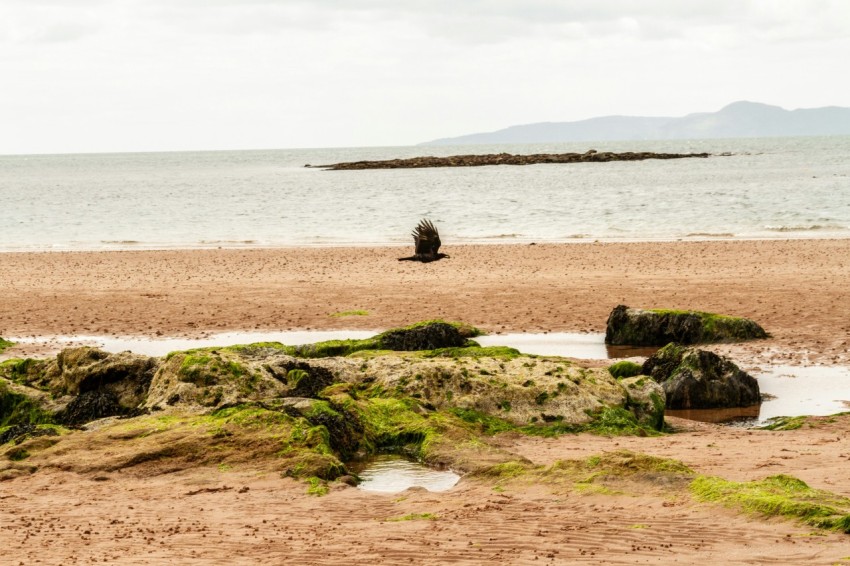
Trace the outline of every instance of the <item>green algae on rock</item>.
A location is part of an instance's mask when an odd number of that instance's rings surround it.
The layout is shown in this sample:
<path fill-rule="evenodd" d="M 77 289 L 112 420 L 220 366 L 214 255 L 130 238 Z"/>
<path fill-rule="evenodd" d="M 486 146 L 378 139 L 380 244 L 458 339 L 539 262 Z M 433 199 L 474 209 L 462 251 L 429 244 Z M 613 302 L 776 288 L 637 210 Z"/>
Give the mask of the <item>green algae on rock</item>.
<path fill-rule="evenodd" d="M 643 365 L 629 360 L 623 360 L 614 363 L 608 367 L 609 374 L 618 379 L 634 377 L 641 374 Z"/>
<path fill-rule="evenodd" d="M 761 403 L 758 382 L 728 359 L 709 351 L 686 347 L 672 343 L 660 349 L 644 363 L 642 373 L 662 384 L 666 395 L 666 406 L 670 409 L 694 409 L 740 407 L 747 407 Z"/>
<path fill-rule="evenodd" d="M 175 470 L 194 465 L 266 467 L 295 478 L 317 478 L 314 490 L 321 491 L 328 481 L 347 474 L 346 463 L 372 453 L 399 452 L 430 465 L 447 466 L 462 472 L 475 472 L 511 462 L 524 467 L 529 462 L 494 445 L 487 437 L 501 431 L 548 436 L 586 430 L 602 434 L 655 434 L 663 422 L 663 400 L 660 420 L 655 397 L 664 391 L 650 379 L 617 381 L 605 368 L 584 368 L 567 359 L 528 356 L 509 348 L 482 348 L 468 339 L 478 331 L 462 324 L 429 321 L 360 341 L 314 347 L 315 356 L 297 355 L 311 350 L 268 343 L 173 352 L 164 358 L 145 358 L 127 353 L 110 354 L 89 348 L 66 349 L 53 360 L 20 360 L 0 364 L 0 384 L 13 393 L 14 407 L 0 414 L 11 425 L 40 420 L 85 427 L 89 433 L 63 436 L 58 447 L 35 443 L 23 446 L 29 468 L 9 468 L 12 475 L 53 463 L 63 453 L 61 466 L 79 471 L 128 469 L 143 465 Z M 72 462 L 75 453 L 87 456 Z"/>
<path fill-rule="evenodd" d="M 0 337 L 0 353 L 1 353 L 6 349 L 14 345 L 15 343 L 4 339 L 3 337 Z"/>
<path fill-rule="evenodd" d="M 663 346 L 671 342 L 689 344 L 742 341 L 769 337 L 763 328 L 750 319 L 704 312 L 657 309 L 644 310 L 619 305 L 610 313 L 606 326 L 605 343 L 613 345 L 656 346 Z"/>

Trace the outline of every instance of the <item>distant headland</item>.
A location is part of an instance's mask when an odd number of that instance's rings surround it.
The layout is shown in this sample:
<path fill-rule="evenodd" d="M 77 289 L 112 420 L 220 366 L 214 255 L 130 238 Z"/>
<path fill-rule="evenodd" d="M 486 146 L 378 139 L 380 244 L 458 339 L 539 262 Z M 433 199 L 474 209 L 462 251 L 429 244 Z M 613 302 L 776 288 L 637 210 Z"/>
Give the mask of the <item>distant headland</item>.
<path fill-rule="evenodd" d="M 819 108 L 788 110 L 775 106 L 753 102 L 739 101 L 728 105 L 716 112 L 695 113 L 680 117 L 606 116 L 571 122 L 545 122 L 513 126 L 497 131 L 437 139 L 418 145 L 455 145 L 511 143 L 552 143 L 585 141 L 703 139 L 766 137 L 850 135 L 850 108 L 833 106 Z"/>

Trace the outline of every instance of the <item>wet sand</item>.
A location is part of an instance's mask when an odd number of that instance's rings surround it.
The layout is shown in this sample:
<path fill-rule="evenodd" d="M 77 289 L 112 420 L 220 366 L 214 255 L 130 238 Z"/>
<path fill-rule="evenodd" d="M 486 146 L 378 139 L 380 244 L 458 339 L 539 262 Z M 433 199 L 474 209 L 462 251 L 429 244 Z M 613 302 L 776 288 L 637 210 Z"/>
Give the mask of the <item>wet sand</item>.
<path fill-rule="evenodd" d="M 850 554 L 850 535 L 821 531 L 785 520 L 747 516 L 727 508 L 693 502 L 685 490 L 650 482 L 612 486 L 622 494 L 588 494 L 573 490 L 570 485 L 506 484 L 503 489 L 467 477 L 448 492 L 434 493 L 416 489 L 394 494 L 371 493 L 340 485 L 321 498 L 307 495 L 305 484 L 265 470 L 193 468 L 177 471 L 141 466 L 123 471 L 83 475 L 62 471 L 59 463 L 27 477 L 0 483 L 0 531 L 4 543 L 3 558 L 7 564 L 198 564 L 458 564 L 842 564 Z M 682 460 L 696 472 L 741 481 L 782 473 L 802 478 L 812 486 L 850 496 L 849 416 L 819 428 L 784 432 L 747 431 L 686 424 L 692 431 L 656 438 L 567 435 L 553 440 L 507 435 L 498 442 L 540 464 L 624 449 Z"/>
<path fill-rule="evenodd" d="M 106 334 L 195 336 L 228 330 L 381 329 L 436 317 L 471 322 L 489 331 L 603 331 L 608 312 L 617 305 L 695 309 L 752 317 L 774 336 L 745 346 L 719 346 L 745 366 L 768 362 L 848 364 L 850 333 L 850 240 L 795 240 L 445 247 L 452 258 L 425 265 L 394 261 L 411 250 L 404 248 L 302 249 L 0 254 L 0 335 Z M 821 532 L 790 521 L 746 516 L 734 511 L 696 502 L 665 485 L 624 486 L 625 495 L 581 494 L 568 486 L 516 485 L 499 492 L 486 482 L 465 478 L 448 492 L 380 495 L 342 486 L 319 498 L 306 495 L 306 485 L 265 470 L 201 468 L 173 470 L 141 466 L 115 472 L 86 475 L 62 471 L 61 459 L 31 475 L 0 483 L 0 531 L 4 563 L 79 564 L 255 564 L 261 562 L 303 564 L 547 564 L 723 563 L 728 564 L 843 564 L 850 555 L 850 535 Z M 621 448 L 680 460 L 698 472 L 743 481 L 781 473 L 796 476 L 813 486 L 850 497 L 850 415 L 788 432 L 746 431 L 670 419 L 682 432 L 657 438 L 567 435 L 553 440 L 506 435 L 498 443 L 540 465 Z M 367 316 L 332 316 L 353 309 L 369 311 Z M 432 514 L 433 518 L 392 521 L 413 514 Z"/>
<path fill-rule="evenodd" d="M 434 317 L 474 323 L 488 332 L 604 331 L 610 309 L 621 303 L 636 307 L 692 309 L 751 317 L 774 336 L 739 349 L 754 363 L 766 362 L 846 364 L 850 359 L 850 240 L 739 241 L 459 246 L 443 246 L 451 258 L 428 264 L 395 261 L 411 251 L 407 248 L 313 248 L 228 250 L 31 253 L 2 253 L 0 262 L 0 336 L 61 335 L 148 335 L 193 336 L 233 330 L 384 329 Z M 365 316 L 334 316 L 349 311 L 367 311 Z"/>

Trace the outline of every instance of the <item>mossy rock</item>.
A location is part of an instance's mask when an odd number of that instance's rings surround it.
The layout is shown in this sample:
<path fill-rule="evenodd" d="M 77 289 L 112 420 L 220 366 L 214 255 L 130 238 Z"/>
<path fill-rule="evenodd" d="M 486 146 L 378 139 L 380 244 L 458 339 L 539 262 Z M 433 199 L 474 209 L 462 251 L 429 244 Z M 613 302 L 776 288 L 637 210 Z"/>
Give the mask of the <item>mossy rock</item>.
<path fill-rule="evenodd" d="M 605 342 L 612 345 L 663 346 L 672 342 L 683 344 L 690 344 L 743 341 L 768 337 L 764 329 L 752 320 L 744 318 L 697 311 L 684 311 L 657 309 L 646 310 L 631 308 L 619 304 L 610 314 L 607 320 Z"/>
<path fill-rule="evenodd" d="M 666 395 L 663 387 L 648 376 L 639 375 L 623 379 L 619 382 L 626 392 L 627 399 L 626 406 L 634 414 L 638 424 L 660 432 L 663 428 L 666 404 Z"/>
<path fill-rule="evenodd" d="M 45 408 L 45 399 L 43 394 L 33 390 L 28 391 L 23 387 L 0 378 L 0 427 L 19 425 L 33 425 L 55 422 L 52 412 Z"/>
<path fill-rule="evenodd" d="M 45 370 L 49 363 L 49 360 L 42 360 L 28 358 L 24 359 L 11 359 L 0 362 L 0 376 L 20 385 L 24 385 L 42 390 L 48 390 L 48 384 L 44 377 Z"/>
<path fill-rule="evenodd" d="M 659 350 L 644 363 L 642 373 L 649 376 L 663 386 L 666 397 L 666 405 L 668 409 L 698 409 L 746 407 L 761 403 L 759 386 L 757 381 L 727 358 L 719 356 L 713 352 L 674 344 L 669 344 Z"/>
<path fill-rule="evenodd" d="M 409 351 L 432 350 L 443 348 L 455 348 L 464 346 L 467 342 L 467 338 L 456 325 L 441 321 L 432 321 L 424 323 L 420 323 L 404 328 L 389 330 L 377 336 L 381 349 L 397 351 Z"/>
<path fill-rule="evenodd" d="M 216 408 L 284 396 L 289 392 L 293 395 L 300 396 L 297 379 L 287 379 L 288 371 L 296 366 L 271 368 L 266 361 L 281 358 L 295 362 L 293 358 L 280 354 L 277 349 L 266 352 L 267 357 L 257 357 L 256 352 L 246 351 L 241 348 L 206 348 L 172 353 L 159 366 L 153 378 L 143 407 L 150 409 L 160 409 L 173 405 Z"/>
<path fill-rule="evenodd" d="M 95 348 L 81 347 L 64 349 L 50 362 L 44 368 L 43 379 L 47 382 L 49 389 L 55 396 L 66 395 L 75 396 L 89 392 L 113 396 L 117 404 L 125 410 L 134 409 L 144 402 L 152 379 L 159 363 L 158 359 L 125 352 L 113 354 Z"/>
<path fill-rule="evenodd" d="M 391 329 L 372 337 L 364 339 L 333 340 L 294 346 L 281 346 L 281 350 L 286 354 L 297 357 L 310 358 L 345 357 L 359 352 L 370 351 L 413 351 L 434 350 L 446 348 L 457 348 L 476 344 L 468 339 L 481 334 L 480 330 L 468 324 L 438 320 L 430 320 L 416 323 L 406 327 Z"/>

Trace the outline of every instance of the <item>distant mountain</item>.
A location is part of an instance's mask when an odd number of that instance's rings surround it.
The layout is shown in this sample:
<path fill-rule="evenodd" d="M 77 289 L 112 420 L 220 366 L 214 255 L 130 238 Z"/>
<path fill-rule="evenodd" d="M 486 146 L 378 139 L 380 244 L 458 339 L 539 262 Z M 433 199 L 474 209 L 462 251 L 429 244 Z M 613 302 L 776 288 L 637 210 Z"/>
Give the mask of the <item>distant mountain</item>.
<path fill-rule="evenodd" d="M 512 126 L 498 131 L 438 139 L 419 145 L 444 145 L 594 141 L 764 137 L 850 135 L 850 108 L 832 106 L 823 108 L 788 110 L 775 106 L 739 100 L 714 113 L 696 113 L 681 117 L 651 117 L 607 116 L 572 122 L 549 122 Z"/>

